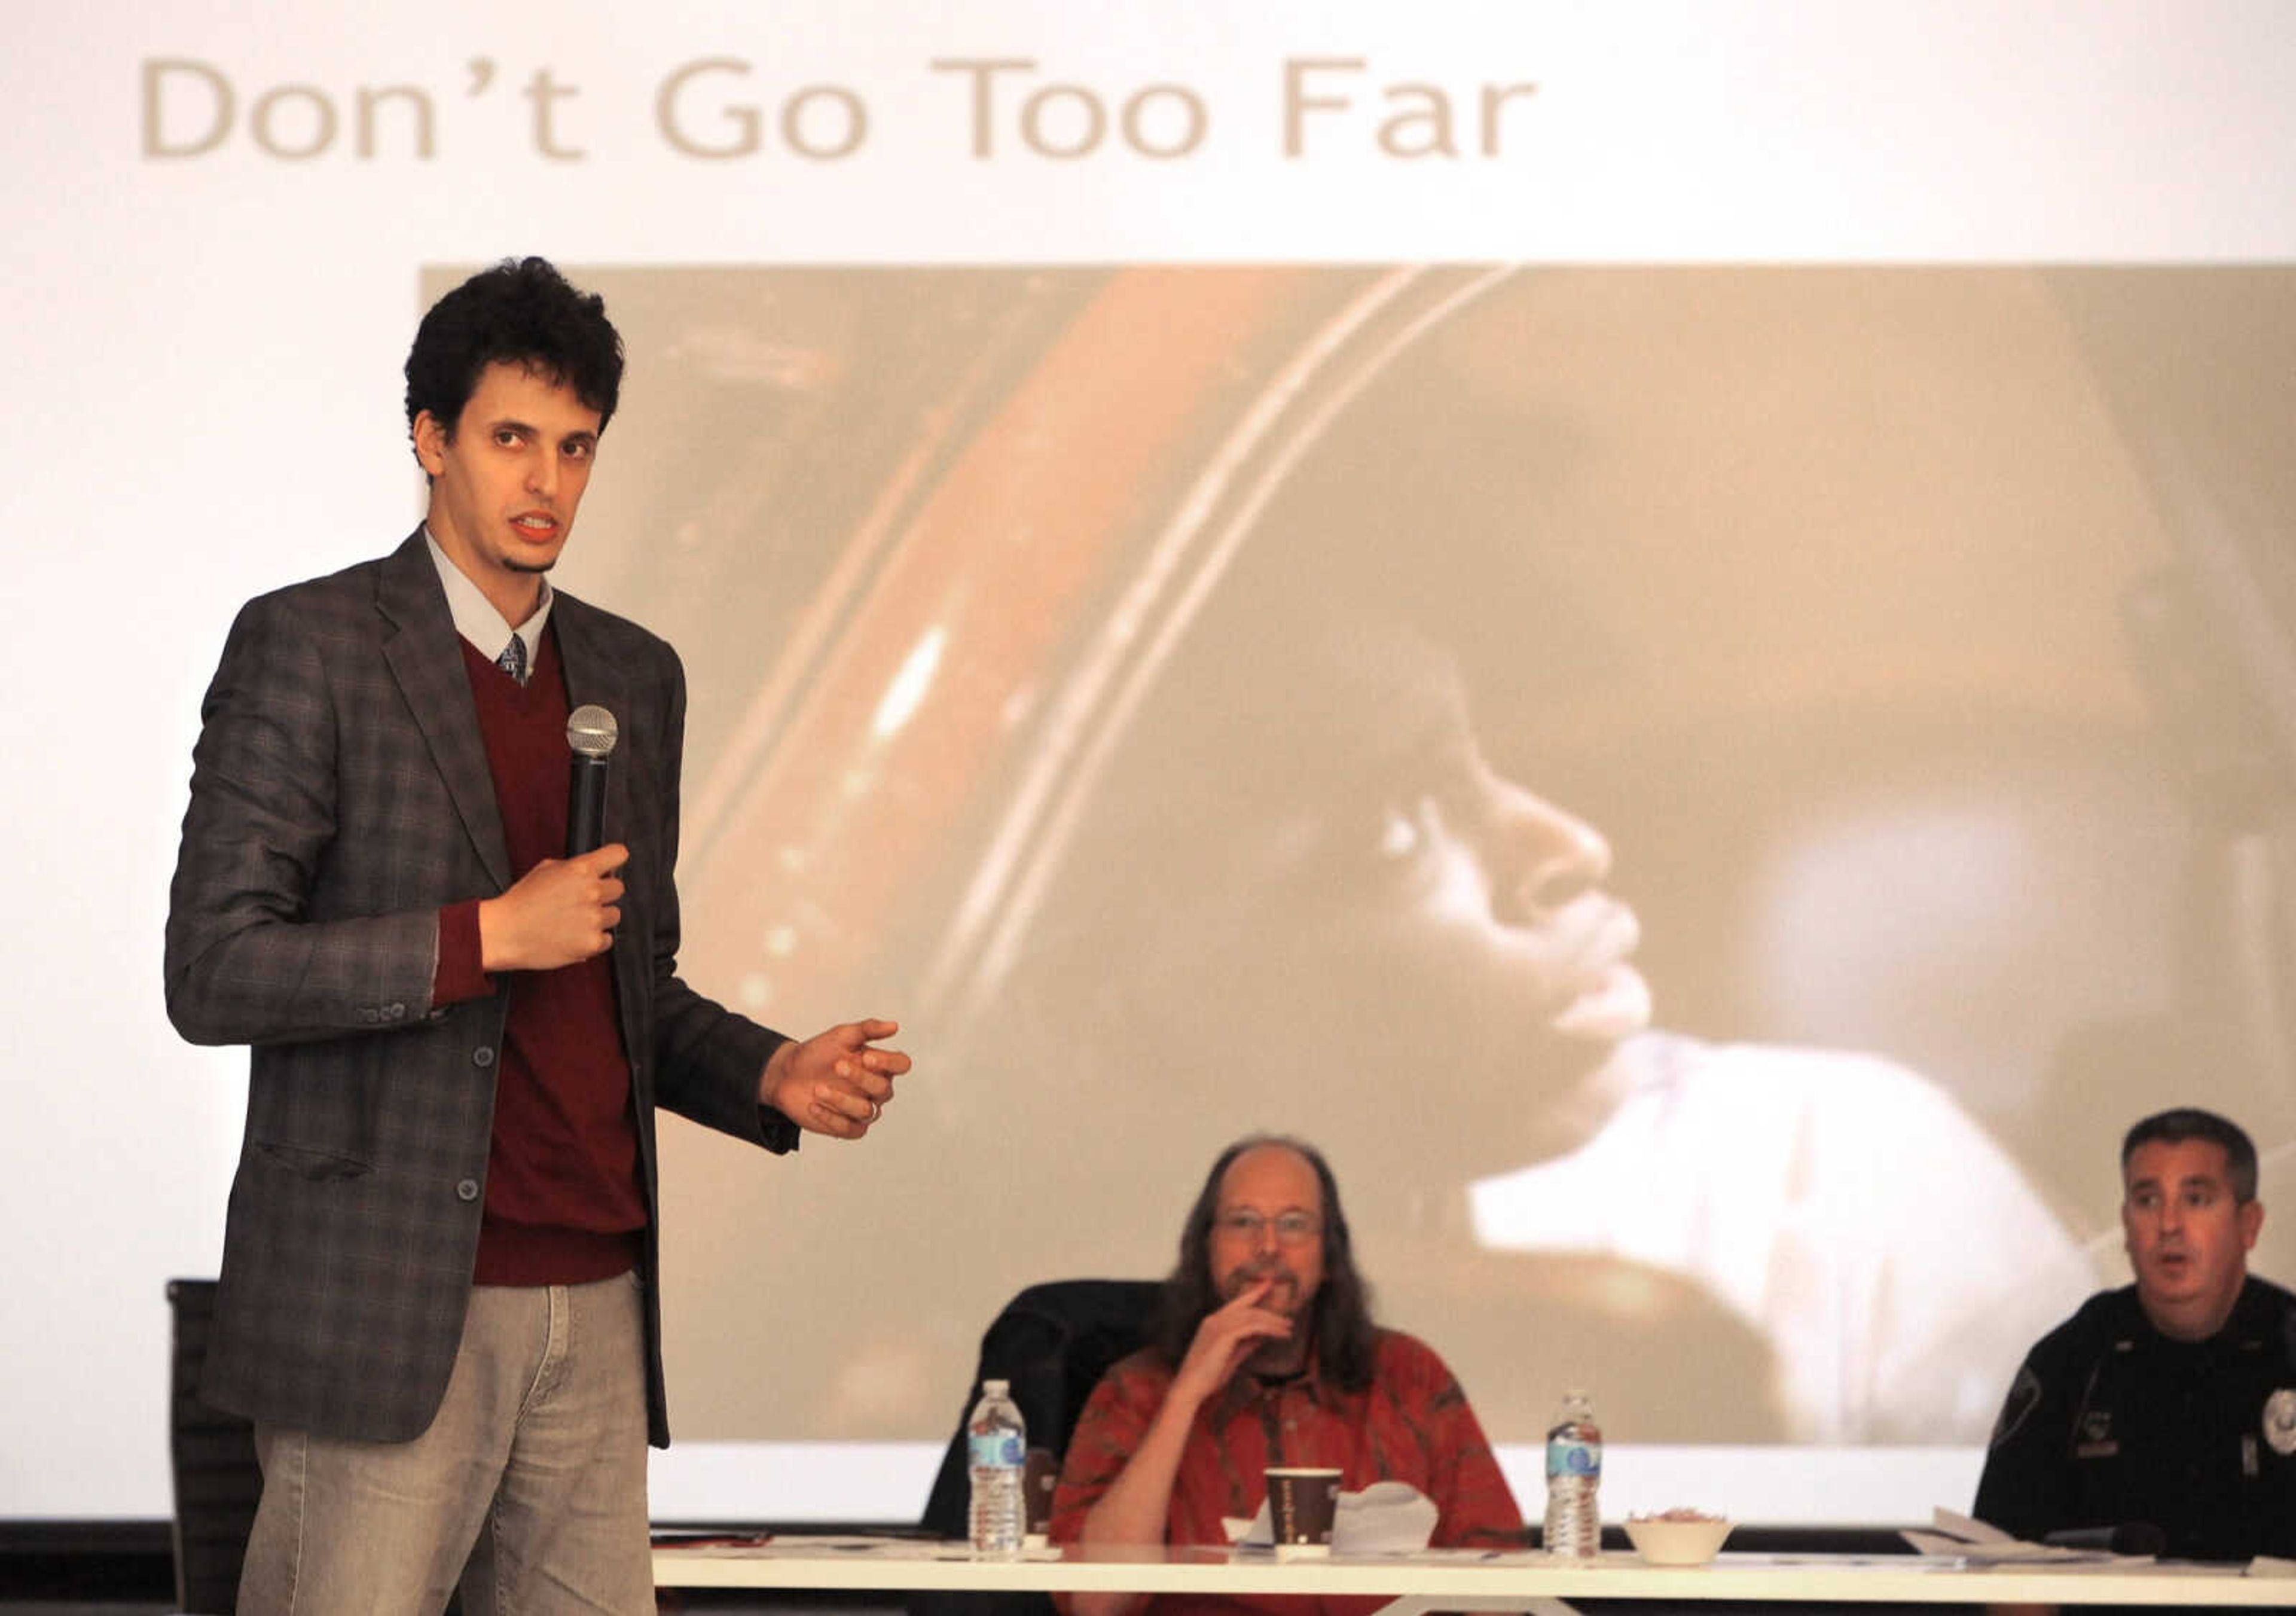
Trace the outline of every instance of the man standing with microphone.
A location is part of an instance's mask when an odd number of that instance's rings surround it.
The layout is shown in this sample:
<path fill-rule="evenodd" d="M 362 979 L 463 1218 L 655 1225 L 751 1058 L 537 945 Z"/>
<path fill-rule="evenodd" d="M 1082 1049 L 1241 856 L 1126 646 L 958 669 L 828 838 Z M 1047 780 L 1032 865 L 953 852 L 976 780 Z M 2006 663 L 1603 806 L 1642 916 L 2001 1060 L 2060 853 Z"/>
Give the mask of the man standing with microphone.
<path fill-rule="evenodd" d="M 536 258 L 489 268 L 444 297 L 423 319 L 406 366 L 411 439 L 430 488 L 425 524 L 389 556 L 253 600 L 235 621 L 207 696 L 167 928 L 166 982 L 170 1019 L 193 1042 L 252 1046 L 247 1128 L 231 1200 L 203 1397 L 252 1418 L 266 1483 L 241 1587 L 242 1611 L 437 1612 L 461 1579 L 467 1611 L 652 1612 L 645 1448 L 668 1440 L 660 1357 L 655 1106 L 783 1153 L 803 1130 L 858 1139 L 879 1117 L 908 1057 L 876 1046 L 896 1025 L 865 1019 L 795 1042 L 701 997 L 677 977 L 675 866 L 685 690 L 676 653 L 644 629 L 549 588 L 619 391 L 623 353 L 602 302 Z"/>

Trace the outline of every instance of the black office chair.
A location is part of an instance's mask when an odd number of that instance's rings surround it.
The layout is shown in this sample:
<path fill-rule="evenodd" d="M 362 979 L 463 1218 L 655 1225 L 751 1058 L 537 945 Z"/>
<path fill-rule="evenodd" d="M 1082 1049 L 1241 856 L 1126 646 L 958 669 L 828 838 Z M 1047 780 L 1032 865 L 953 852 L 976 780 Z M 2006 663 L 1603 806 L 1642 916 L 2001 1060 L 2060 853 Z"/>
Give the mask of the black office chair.
<path fill-rule="evenodd" d="M 262 1485 L 250 1420 L 210 1408 L 198 1399 L 197 1389 L 212 1321 L 216 1284 L 212 1280 L 175 1279 L 165 1287 L 173 1317 L 169 1410 L 170 1451 L 175 1506 L 172 1537 L 177 1608 L 198 1616 L 229 1616 L 234 1608 L 245 1551 Z"/>
<path fill-rule="evenodd" d="M 921 1525 L 933 1536 L 962 1539 L 969 1534 L 970 1489 L 965 1422 L 986 1379 L 1005 1379 L 1026 1424 L 1029 1446 L 1046 1449 L 1059 1461 L 1091 1390 L 1113 1364 L 1144 1344 L 1160 1288 L 1154 1281 L 1087 1279 L 1038 1284 L 1026 1288 L 1006 1304 L 982 1338 L 977 1370 L 923 1512 Z M 915 1595 L 909 1601 L 910 1616 L 1054 1616 L 1048 1596 L 1033 1593 L 990 1595 Z"/>

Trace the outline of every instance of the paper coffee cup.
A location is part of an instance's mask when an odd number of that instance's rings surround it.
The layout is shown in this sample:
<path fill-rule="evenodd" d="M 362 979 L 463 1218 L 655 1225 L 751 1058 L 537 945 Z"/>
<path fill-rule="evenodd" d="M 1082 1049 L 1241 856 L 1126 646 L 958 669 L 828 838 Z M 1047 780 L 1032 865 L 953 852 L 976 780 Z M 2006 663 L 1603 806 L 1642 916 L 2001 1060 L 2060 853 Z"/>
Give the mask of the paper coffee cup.
<path fill-rule="evenodd" d="M 1277 1558 L 1305 1558 L 1330 1554 L 1341 1472 L 1337 1469 L 1315 1467 L 1269 1467 L 1266 1472 L 1267 1491 L 1274 1543 Z"/>

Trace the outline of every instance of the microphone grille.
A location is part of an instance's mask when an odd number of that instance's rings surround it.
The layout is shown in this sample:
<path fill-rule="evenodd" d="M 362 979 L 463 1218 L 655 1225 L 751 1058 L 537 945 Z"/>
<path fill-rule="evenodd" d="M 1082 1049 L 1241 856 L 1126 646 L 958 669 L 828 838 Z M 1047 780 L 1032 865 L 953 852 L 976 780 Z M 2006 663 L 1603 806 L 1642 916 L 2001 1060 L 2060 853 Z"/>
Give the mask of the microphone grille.
<path fill-rule="evenodd" d="M 567 741 L 572 751 L 586 758 L 601 759 L 607 758 L 615 749 L 619 737 L 619 724 L 610 710 L 594 704 L 586 704 L 576 709 L 570 716 L 567 726 Z"/>

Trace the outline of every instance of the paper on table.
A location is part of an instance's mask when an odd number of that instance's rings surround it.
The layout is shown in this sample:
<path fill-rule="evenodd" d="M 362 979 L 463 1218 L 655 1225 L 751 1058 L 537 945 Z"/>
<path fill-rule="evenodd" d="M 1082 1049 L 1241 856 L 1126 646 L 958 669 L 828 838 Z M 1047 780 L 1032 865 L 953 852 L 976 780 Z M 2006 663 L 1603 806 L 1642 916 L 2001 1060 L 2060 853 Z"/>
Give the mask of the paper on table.
<path fill-rule="evenodd" d="M 1335 1554 L 1408 1554 L 1426 1549 L 1439 1516 L 1434 1503 L 1406 1481 L 1383 1480 L 1358 1491 L 1341 1491 L 1338 1496 L 1334 1520 L 1332 1549 Z M 1249 1523 L 1228 1517 L 1223 1523 L 1231 1542 L 1246 1546 L 1272 1547 L 1273 1533 L 1268 1506 L 1264 1500 L 1257 1515 Z"/>
<path fill-rule="evenodd" d="M 1958 1557 L 1972 1564 L 2115 1564 L 2124 1566 L 2151 1563 L 2152 1556 L 2121 1556 L 2104 1551 L 2034 1543 L 2016 1538 L 2000 1529 L 1939 1505 L 1933 1510 L 1931 1530 L 1906 1529 L 1900 1535 L 1922 1554 Z"/>
<path fill-rule="evenodd" d="M 973 1557 L 968 1543 L 910 1536 L 882 1536 L 865 1534 L 778 1534 L 743 1538 L 739 1535 L 657 1534 L 652 1546 L 657 1549 L 670 1549 L 699 1558 L 803 1559 L 829 1554 L 902 1561 L 970 1560 Z M 1024 1545 L 1016 1558 L 1029 1561 L 1062 1559 L 1061 1548 Z"/>

